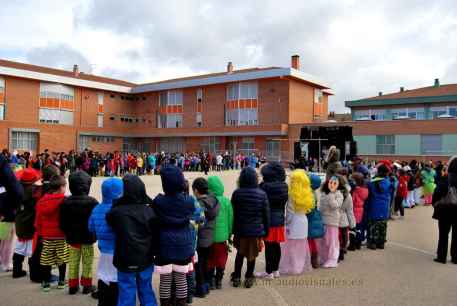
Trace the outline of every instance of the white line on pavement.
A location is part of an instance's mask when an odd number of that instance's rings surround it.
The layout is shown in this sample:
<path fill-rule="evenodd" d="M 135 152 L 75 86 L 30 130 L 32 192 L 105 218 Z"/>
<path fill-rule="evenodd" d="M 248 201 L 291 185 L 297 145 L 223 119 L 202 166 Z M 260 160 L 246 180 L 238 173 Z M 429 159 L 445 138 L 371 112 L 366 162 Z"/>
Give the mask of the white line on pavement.
<path fill-rule="evenodd" d="M 387 242 L 387 243 L 392 245 L 406 249 L 412 250 L 415 251 L 428 255 L 434 256 L 435 254 L 431 252 L 424 250 L 420 249 L 410 246 L 401 243 L 390 241 Z"/>

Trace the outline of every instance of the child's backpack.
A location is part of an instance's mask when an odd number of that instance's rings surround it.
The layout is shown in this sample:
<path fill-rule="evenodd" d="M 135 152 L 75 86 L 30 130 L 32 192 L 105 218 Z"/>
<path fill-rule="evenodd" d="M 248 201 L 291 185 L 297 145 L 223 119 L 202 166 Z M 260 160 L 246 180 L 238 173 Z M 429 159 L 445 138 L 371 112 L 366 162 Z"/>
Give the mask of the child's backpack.
<path fill-rule="evenodd" d="M 308 223 L 308 238 L 314 239 L 321 238 L 323 237 L 325 233 L 322 218 L 320 211 L 316 208 L 314 208 L 308 215 L 307 213 Z"/>

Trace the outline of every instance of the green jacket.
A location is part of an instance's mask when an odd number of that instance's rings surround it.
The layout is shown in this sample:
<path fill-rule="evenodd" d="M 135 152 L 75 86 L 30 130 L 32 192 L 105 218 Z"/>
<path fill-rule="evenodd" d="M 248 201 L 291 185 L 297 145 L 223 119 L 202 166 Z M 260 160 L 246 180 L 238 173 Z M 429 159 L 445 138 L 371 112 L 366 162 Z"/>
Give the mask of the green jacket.
<path fill-rule="evenodd" d="M 224 242 L 228 240 L 232 233 L 233 221 L 233 210 L 232 205 L 229 199 L 223 196 L 224 191 L 224 187 L 219 177 L 215 176 L 210 176 L 208 179 L 208 183 L 209 191 L 213 193 L 216 197 L 220 204 L 220 208 L 219 213 L 216 219 L 216 225 L 214 233 L 214 242 L 217 243 Z"/>

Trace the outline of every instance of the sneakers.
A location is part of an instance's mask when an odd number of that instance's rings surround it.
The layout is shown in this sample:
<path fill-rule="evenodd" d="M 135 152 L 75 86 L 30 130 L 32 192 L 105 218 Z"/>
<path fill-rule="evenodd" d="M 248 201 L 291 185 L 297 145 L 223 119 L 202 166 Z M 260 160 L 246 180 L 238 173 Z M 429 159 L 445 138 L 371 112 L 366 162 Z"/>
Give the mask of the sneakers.
<path fill-rule="evenodd" d="M 41 287 L 42 291 L 46 293 L 50 291 L 51 288 L 50 283 L 46 282 L 42 282 L 42 283 Z"/>
<path fill-rule="evenodd" d="M 25 277 L 27 274 L 27 272 L 22 270 L 20 271 L 16 271 L 18 272 L 13 271 L 13 273 L 12 277 L 15 279 Z"/>
<path fill-rule="evenodd" d="M 435 258 L 434 261 L 435 262 L 443 264 L 446 264 L 446 260 L 443 260 L 439 258 Z"/>
<path fill-rule="evenodd" d="M 245 288 L 249 288 L 253 287 L 253 286 L 255 282 L 255 277 L 247 277 L 249 278 L 245 278 L 244 285 Z"/>
<path fill-rule="evenodd" d="M 274 278 L 279 278 L 280 276 L 280 272 L 278 271 L 273 271 L 273 274 Z"/>
<path fill-rule="evenodd" d="M 65 289 L 66 285 L 65 281 L 58 281 L 57 289 Z"/>
<path fill-rule="evenodd" d="M 79 290 L 79 286 L 77 287 L 70 287 L 69 290 L 69 295 L 72 295 L 76 294 Z"/>
<path fill-rule="evenodd" d="M 94 286 L 84 286 L 83 289 L 82 294 L 86 295 L 96 291 L 96 287 Z"/>
<path fill-rule="evenodd" d="M 270 274 L 266 272 L 255 272 L 255 277 L 260 278 L 271 280 L 275 278 L 274 273 L 270 273 Z M 279 276 L 279 272 L 278 271 L 274 271 L 278 273 Z"/>
<path fill-rule="evenodd" d="M 331 262 L 327 262 L 323 264 L 322 267 L 325 268 L 337 268 L 338 266 L 338 264 L 330 263 Z"/>
<path fill-rule="evenodd" d="M 241 283 L 241 281 L 240 277 L 235 277 L 234 273 L 231 274 L 231 280 L 230 278 L 233 287 L 238 288 L 236 287 L 240 287 Z"/>

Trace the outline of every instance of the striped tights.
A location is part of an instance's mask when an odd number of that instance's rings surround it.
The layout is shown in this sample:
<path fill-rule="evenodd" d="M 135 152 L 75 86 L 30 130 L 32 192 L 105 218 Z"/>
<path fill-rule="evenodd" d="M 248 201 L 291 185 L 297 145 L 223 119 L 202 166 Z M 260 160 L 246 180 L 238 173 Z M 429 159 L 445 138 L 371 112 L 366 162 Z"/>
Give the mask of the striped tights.
<path fill-rule="evenodd" d="M 160 274 L 160 289 L 159 287 L 160 295 L 160 299 L 170 299 L 171 296 L 172 284 L 174 282 L 176 290 L 175 295 L 177 299 L 183 299 L 187 298 L 187 289 L 188 291 L 187 285 L 186 274 L 173 271 L 172 273 L 164 274 Z"/>

